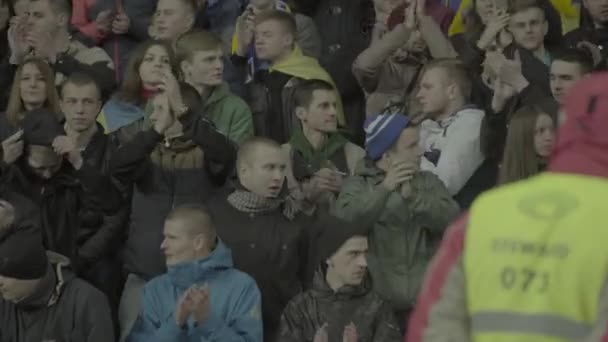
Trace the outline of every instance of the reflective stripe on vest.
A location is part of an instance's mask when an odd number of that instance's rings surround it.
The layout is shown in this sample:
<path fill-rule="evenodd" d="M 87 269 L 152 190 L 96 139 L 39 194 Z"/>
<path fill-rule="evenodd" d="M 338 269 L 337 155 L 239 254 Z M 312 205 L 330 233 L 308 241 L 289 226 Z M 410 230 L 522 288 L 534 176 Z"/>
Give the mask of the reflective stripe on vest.
<path fill-rule="evenodd" d="M 556 338 L 564 338 L 570 340 L 578 340 L 584 338 L 591 330 L 591 326 L 587 325 L 562 317 L 552 315 L 540 314 L 527 314 L 500 312 L 480 312 L 472 315 L 472 329 L 478 333 L 490 332 L 524 333 L 555 337 Z"/>
<path fill-rule="evenodd" d="M 472 318 L 472 340 L 476 342 L 539 342 L 572 341 L 585 336 L 596 321 L 600 296 L 608 276 L 608 249 L 604 246 L 608 238 L 608 225 L 604 215 L 608 181 L 599 178 L 550 173 L 539 176 L 485 193 L 470 209 L 463 259 L 467 288 L 467 308 Z"/>

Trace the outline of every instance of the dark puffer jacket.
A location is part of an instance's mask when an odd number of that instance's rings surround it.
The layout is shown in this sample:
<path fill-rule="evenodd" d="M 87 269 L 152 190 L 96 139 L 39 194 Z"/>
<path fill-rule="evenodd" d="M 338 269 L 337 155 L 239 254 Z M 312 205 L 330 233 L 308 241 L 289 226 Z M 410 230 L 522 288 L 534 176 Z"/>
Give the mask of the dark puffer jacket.
<path fill-rule="evenodd" d="M 104 215 L 114 215 L 120 202 L 113 196 L 106 196 L 114 192 L 100 189 L 100 187 L 108 186 L 99 172 L 90 165 L 85 165 L 77 171 L 65 160 L 61 169 L 50 180 L 43 180 L 31 173 L 22 157 L 15 165 L 3 165 L 0 175 L 10 189 L 23 195 L 40 207 L 41 228 L 46 248 L 70 258 L 78 272 L 82 261 L 79 257 L 81 247 L 88 244 L 91 249 L 105 248 L 95 242 L 90 240 L 98 231 L 103 222 Z"/>
<path fill-rule="evenodd" d="M 313 286 L 311 290 L 301 294 L 292 299 L 285 309 L 281 319 L 280 337 L 279 342 L 312 342 L 317 331 L 322 325 L 327 324 L 329 341 L 341 341 L 343 336 L 344 328 L 352 322 L 356 326 L 358 337 L 358 342 L 396 342 L 402 339 L 401 334 L 392 309 L 388 303 L 381 299 L 379 295 L 371 291 L 371 283 L 368 279 L 358 286 L 345 286 L 334 292 L 327 283 L 323 270 L 319 269 L 315 275 Z"/>
<path fill-rule="evenodd" d="M 279 318 L 289 300 L 302 291 L 305 285 L 310 283 L 309 259 L 310 243 L 310 236 L 305 229 L 306 224 L 298 219 L 291 221 L 284 216 L 281 210 L 276 210 L 263 214 L 255 215 L 240 211 L 235 208 L 226 200 L 225 196 L 221 196 L 216 200 L 210 201 L 209 206 L 218 229 L 218 234 L 222 240 L 233 252 L 234 267 L 246 273 L 255 279 L 261 292 L 262 298 L 262 312 L 264 324 L 264 342 L 276 341 L 275 336 L 279 326 Z"/>
<path fill-rule="evenodd" d="M 132 207 L 125 253 L 126 267 L 128 271 L 148 280 L 165 272 L 165 259 L 160 250 L 160 245 L 163 239 L 163 226 L 166 216 L 174 207 L 188 203 L 203 203 L 217 188 L 222 185 L 234 167 L 235 155 L 235 148 L 228 138 L 217 131 L 211 122 L 201 115 L 191 114 L 181 119 L 184 129 L 184 137 L 163 144 L 164 137 L 152 129 L 138 133 L 132 140 L 117 150 L 112 160 L 113 175 L 125 189 L 133 187 Z"/>
<path fill-rule="evenodd" d="M 105 296 L 86 282 L 76 277 L 68 267 L 70 262 L 65 258 L 55 254 L 49 253 L 50 263 L 47 274 L 43 280 L 39 289 L 30 297 L 17 304 L 0 299 L 0 342 L 74 341 L 85 342 L 103 342 L 114 341 L 113 330 L 109 307 Z"/>

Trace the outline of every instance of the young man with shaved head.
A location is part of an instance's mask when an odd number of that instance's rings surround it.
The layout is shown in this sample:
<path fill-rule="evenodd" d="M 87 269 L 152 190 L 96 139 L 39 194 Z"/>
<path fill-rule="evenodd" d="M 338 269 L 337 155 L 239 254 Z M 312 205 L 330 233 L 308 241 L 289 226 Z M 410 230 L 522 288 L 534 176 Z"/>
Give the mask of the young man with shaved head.
<path fill-rule="evenodd" d="M 210 340 L 227 341 L 244 341 L 261 342 L 263 337 L 260 294 L 255 282 L 251 277 L 233 268 L 231 252 L 217 236 L 215 226 L 205 208 L 197 205 L 183 205 L 170 212 L 165 221 L 162 243 L 160 247 L 166 258 L 168 272 L 151 280 L 144 286 L 142 307 L 138 318 L 128 338 L 129 342 Z"/>
<path fill-rule="evenodd" d="M 309 279 L 308 260 L 308 240 L 301 221 L 296 217 L 297 211 L 292 202 L 287 200 L 287 189 L 284 185 L 287 160 L 280 146 L 274 141 L 264 138 L 252 138 L 241 145 L 237 157 L 237 169 L 238 181 L 234 189 L 228 196 L 209 203 L 218 227 L 218 234 L 233 252 L 235 267 L 251 275 L 257 282 L 262 294 L 265 342 L 275 341 L 281 313 L 289 300 L 301 291 Z"/>

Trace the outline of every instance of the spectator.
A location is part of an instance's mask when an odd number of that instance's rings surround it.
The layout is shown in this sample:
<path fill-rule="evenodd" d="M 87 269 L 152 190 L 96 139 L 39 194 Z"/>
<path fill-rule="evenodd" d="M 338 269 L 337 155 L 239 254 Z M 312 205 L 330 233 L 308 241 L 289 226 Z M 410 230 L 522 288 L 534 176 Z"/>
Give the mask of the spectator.
<path fill-rule="evenodd" d="M 110 181 L 110 160 L 117 147 L 110 137 L 105 135 L 101 126 L 96 120 L 101 107 L 101 92 L 95 80 L 86 74 L 74 73 L 66 79 L 61 88 L 61 107 L 66 119 L 64 126 L 65 134 L 81 152 L 84 164 L 99 171 L 103 177 L 93 182 L 106 182 L 108 189 L 113 189 L 115 184 Z M 121 266 L 118 256 L 125 233 L 125 226 L 128 220 L 129 206 L 124 199 L 119 206 L 119 210 L 116 214 L 103 216 L 103 220 L 89 232 L 89 236 L 79 238 L 86 241 L 78 250 L 78 258 L 82 269 L 81 276 L 106 294 L 110 303 L 114 320 L 117 321 L 117 311 L 122 287 Z M 115 198 L 122 199 L 125 195 L 121 192 Z"/>
<path fill-rule="evenodd" d="M 314 205 L 318 204 L 323 209 L 329 209 L 334 203 L 336 197 L 340 190 L 344 177 L 354 174 L 355 167 L 365 156 L 364 150 L 348 141 L 344 135 L 337 131 L 337 92 L 331 84 L 318 80 L 309 80 L 301 83 L 295 93 L 295 112 L 301 124 L 301 128 L 296 128 L 288 143 L 282 146 L 288 157 L 287 174 L 288 188 L 293 189 L 302 187 L 307 201 Z"/>
<path fill-rule="evenodd" d="M 545 44 L 545 40 L 548 30 L 548 24 L 542 2 L 544 0 L 516 0 L 510 3 L 509 10 L 509 21 L 508 28 L 513 37 L 513 43 L 505 51 L 505 56 L 515 59 L 516 51 L 521 61 L 523 74 L 529 83 L 539 87 L 544 93 L 549 94 L 549 86 L 548 82 L 549 68 L 552 58 L 552 53 L 549 46 Z"/>
<path fill-rule="evenodd" d="M 423 149 L 422 170 L 431 171 L 440 178 L 452 196 L 458 196 L 461 191 L 471 191 L 465 185 L 484 160 L 480 144 L 480 130 L 484 112 L 469 106 L 471 83 L 464 66 L 460 61 L 449 59 L 431 61 L 425 69 L 420 80 L 420 89 L 417 95 L 417 99 L 420 103 L 424 114 L 429 118 L 421 123 L 420 138 L 420 143 Z"/>
<path fill-rule="evenodd" d="M 218 130 L 227 136 L 234 142 L 238 144 L 253 135 L 253 121 L 251 111 L 246 103 L 239 97 L 231 93 L 228 85 L 223 82 L 224 65 L 222 43 L 215 35 L 202 31 L 191 31 L 179 38 L 176 45 L 176 50 L 179 64 L 185 81 L 196 89 L 201 97 L 203 103 L 202 110 L 215 125 Z"/>
<path fill-rule="evenodd" d="M 164 40 L 169 42 L 174 46 L 178 38 L 183 34 L 191 30 L 194 26 L 194 22 L 198 7 L 194 0 L 158 0 L 155 13 L 149 29 L 149 33 L 151 37 L 157 40 Z"/>
<path fill-rule="evenodd" d="M 593 60 L 585 52 L 579 49 L 565 49 L 564 51 L 554 56 L 550 70 L 550 84 L 552 96 L 560 105 L 564 103 L 566 97 L 571 88 L 581 79 L 593 71 Z"/>
<path fill-rule="evenodd" d="M 148 30 L 156 5 L 157 0 L 138 0 L 118 1 L 96 0 L 72 0 L 72 15 L 70 21 L 86 39 L 102 47 L 113 60 L 115 69 L 114 76 L 116 82 L 120 83 L 123 79 L 131 52 L 140 43 L 149 39 Z"/>
<path fill-rule="evenodd" d="M 283 313 L 281 320 L 281 342 L 309 342 L 314 335 L 314 341 L 347 341 L 370 342 L 375 341 L 396 342 L 402 339 L 400 332 L 390 305 L 371 289 L 371 281 L 368 274 L 366 257 L 368 249 L 367 226 L 352 228 L 353 223 L 339 220 L 329 220 L 319 239 L 321 261 L 315 275 L 312 289 L 298 295 L 289 302 Z"/>
<path fill-rule="evenodd" d="M 361 147 L 365 139 L 363 129 L 363 124 L 365 120 L 365 97 L 350 68 L 358 55 L 370 45 L 374 21 L 374 8 L 372 0 L 320 0 L 312 1 L 295 0 L 303 6 L 309 6 L 313 11 L 313 18 L 318 28 L 322 29 L 323 34 L 321 55 L 319 62 L 323 68 L 329 72 L 339 91 L 341 100 L 344 104 L 344 112 L 349 114 L 345 121 L 352 140 Z"/>
<path fill-rule="evenodd" d="M 26 112 L 36 109 L 44 108 L 53 113 L 56 113 L 59 121 L 61 111 L 54 81 L 54 74 L 52 70 L 46 62 L 40 59 L 29 59 L 18 67 L 11 87 L 9 102 L 5 114 L 0 117 L 0 139 L 4 140 L 18 132 L 21 126 L 21 122 Z"/>
<path fill-rule="evenodd" d="M 19 64 L 28 56 L 35 56 L 47 60 L 56 73 L 55 83 L 59 84 L 71 73 L 77 71 L 88 73 L 98 80 L 104 94 L 109 94 L 115 86 L 112 60 L 101 48 L 89 48 L 77 41 L 71 39 L 68 29 L 70 15 L 71 15 L 69 0 L 30 0 L 27 15 L 27 20 L 24 24 L 26 28 L 14 30 L 15 36 L 8 38 L 13 40 L 11 63 Z"/>
<path fill-rule="evenodd" d="M 509 20 L 510 15 L 508 11 L 509 1 L 462 0 L 449 29 L 449 36 L 464 63 L 468 65 L 479 65 L 483 61 L 484 53 L 497 42 L 503 46 L 512 42 L 513 36 L 509 34 Z M 554 47 L 560 46 L 562 37 L 562 31 L 567 32 L 568 30 L 562 28 L 562 22 L 571 21 L 574 17 L 578 17 L 576 5 L 559 0 L 539 0 L 539 4 L 542 8 L 547 19 L 548 31 L 545 37 L 545 45 Z"/>
<path fill-rule="evenodd" d="M 98 120 L 104 128 L 107 134 L 112 134 L 122 144 L 127 142 L 143 129 L 143 123 L 148 102 L 158 91 L 158 86 L 162 80 L 162 75 L 167 72 L 172 72 L 177 76 L 177 62 L 171 46 L 163 42 L 151 40 L 138 46 L 131 56 L 124 80 L 119 90 L 104 106 Z"/>
<path fill-rule="evenodd" d="M 236 23 L 243 10 L 245 0 L 197 0 L 199 8 L 195 22 L 195 27 L 211 32 L 218 36 L 222 40 L 223 51 L 232 51 L 232 41 L 234 36 Z M 243 88 L 244 78 L 232 62 L 230 58 L 231 53 L 223 56 L 224 64 L 224 79 L 230 86 L 231 91 L 238 96 L 243 96 Z"/>
<path fill-rule="evenodd" d="M 426 276 L 425 291 L 420 294 L 414 315 L 410 321 L 407 340 L 412 342 L 425 341 L 515 340 L 520 341 L 559 340 L 598 341 L 606 335 L 605 310 L 607 289 L 605 266 L 608 260 L 604 242 L 605 236 L 591 233 L 596 232 L 598 213 L 606 209 L 602 199 L 608 189 L 608 155 L 605 147 L 608 143 L 606 132 L 608 128 L 607 104 L 606 99 L 606 74 L 589 77 L 574 87 L 566 103 L 567 120 L 557 135 L 557 142 L 546 172 L 529 180 L 505 186 L 484 194 L 473 206 L 471 212 L 450 227 Z"/>
<path fill-rule="evenodd" d="M 0 268 L 0 311 L 2 318 L 0 325 L 0 341 L 5 342 L 13 341 L 76 340 L 86 342 L 105 342 L 114 340 L 109 307 L 103 294 L 84 281 L 76 277 L 69 267 L 69 260 L 62 256 L 49 252 L 45 255 L 35 216 L 24 217 L 23 202 L 0 200 L 0 216 L 4 223 L 0 240 L 0 256 L 3 262 Z"/>
<path fill-rule="evenodd" d="M 483 126 L 482 143 L 486 156 L 491 155 L 502 159 L 507 131 L 507 125 L 514 113 L 523 107 L 539 105 L 545 107 L 547 112 L 558 112 L 557 108 L 561 103 L 569 90 L 575 83 L 593 70 L 593 63 L 591 58 L 584 50 L 567 48 L 559 51 L 554 55 L 551 65 L 549 80 L 552 96 L 547 96 L 537 85 L 529 83 L 523 74 L 521 60 L 506 60 L 501 55 L 498 59 L 502 59 L 499 74 L 494 83 L 494 92 L 492 102 L 492 113 L 487 115 Z"/>
<path fill-rule="evenodd" d="M 152 102 L 153 112 L 144 124 L 153 128 L 140 132 L 129 142 L 116 151 L 112 159 L 114 177 L 127 189 L 133 188 L 130 223 L 124 256 L 125 268 L 128 274 L 119 310 L 122 338 L 126 338 L 137 316 L 140 305 L 141 293 L 145 282 L 165 272 L 165 261 L 158 247 L 162 241 L 162 222 L 172 208 L 185 203 L 204 203 L 217 187 L 222 186 L 234 166 L 234 148 L 229 139 L 214 129 L 213 125 L 204 116 L 193 113 L 192 108 L 198 107 L 200 103 L 196 90 L 185 84 L 180 86 L 171 74 L 165 74 L 162 86 L 163 92 L 155 96 Z"/>
<path fill-rule="evenodd" d="M 291 14 L 279 11 L 269 11 L 256 16 L 256 39 L 255 44 L 257 56 L 270 62 L 270 69 L 260 71 L 256 74 L 253 82 L 248 85 L 248 102 L 253 111 L 255 135 L 271 138 L 280 143 L 285 143 L 293 130 L 296 122 L 292 99 L 295 86 L 303 80 L 314 79 L 333 82 L 327 72 L 323 70 L 315 59 L 304 56 L 295 42 L 296 32 L 296 22 Z M 344 116 L 340 105 L 338 109 L 338 121 L 343 124 Z"/>
<path fill-rule="evenodd" d="M 346 181 L 338 198 L 335 211 L 336 216 L 373 227 L 369 235 L 370 243 L 368 263 L 375 290 L 381 297 L 392 305 L 399 322 L 404 322 L 413 306 L 429 261 L 442 237 L 444 231 L 449 223 L 458 213 L 458 206 L 454 201 L 445 186 L 438 177 L 430 172 L 420 170 L 420 161 L 422 154 L 419 142 L 419 127 L 412 123 L 409 118 L 399 113 L 395 114 L 388 113 L 368 118 L 365 128 L 367 134 L 366 145 L 367 158 L 359 165 L 354 176 Z"/>
<path fill-rule="evenodd" d="M 161 248 L 166 257 L 167 273 L 152 280 L 146 284 L 143 294 L 143 304 L 137 322 L 130 334 L 128 341 L 175 341 L 210 340 L 263 342 L 260 294 L 255 282 L 251 277 L 233 268 L 231 252 L 217 237 L 215 227 L 207 210 L 195 205 L 184 205 L 172 210 L 165 221 L 164 236 Z"/>
<path fill-rule="evenodd" d="M 608 41 L 608 29 L 606 26 L 608 23 L 608 1 L 604 0 L 586 0 L 582 2 L 584 9 L 588 15 L 588 22 L 582 22 L 580 27 L 567 33 L 564 37 L 564 42 L 566 46 L 572 47 L 587 48 L 598 54 L 598 58 L 605 63 L 607 57 Z"/>
<path fill-rule="evenodd" d="M 285 2 L 281 0 L 252 0 L 243 13 L 237 20 L 232 50 L 233 54 L 243 57 L 247 57 L 249 68 L 254 73 L 246 75 L 246 82 L 251 81 L 258 70 L 266 70 L 269 62 L 263 59 L 259 60 L 254 47 L 254 34 L 257 16 L 259 16 L 274 10 L 291 13 L 289 5 Z M 295 42 L 304 55 L 317 59 L 319 58 L 321 51 L 321 39 L 319 33 L 315 24 L 310 17 L 297 13 L 292 13 L 296 23 L 296 27 Z"/>
<path fill-rule="evenodd" d="M 114 193 L 108 184 L 94 167 L 85 163 L 79 149 L 73 140 L 64 135 L 64 131 L 54 114 L 43 109 L 38 109 L 27 113 L 23 120 L 23 152 L 13 155 L 17 158 L 9 161 L 2 175 L 8 179 L 13 189 L 31 200 L 39 206 L 45 247 L 50 250 L 68 257 L 79 275 L 83 270 L 80 255 L 81 247 L 87 244 L 98 229 L 100 221 L 104 214 L 113 214 L 118 208 L 119 204 Z"/>
<path fill-rule="evenodd" d="M 456 57 L 456 53 L 448 40 L 437 23 L 424 12 L 425 1 L 418 0 L 413 2 L 407 7 L 398 7 L 405 13 L 403 22 L 391 22 L 387 33 L 373 43 L 357 57 L 353 65 L 353 72 L 359 83 L 368 96 L 366 112 L 367 116 L 379 113 L 391 102 L 408 102 L 409 96 L 414 90 L 417 79 L 424 64 L 431 59 Z"/>
<path fill-rule="evenodd" d="M 239 149 L 237 159 L 237 173 L 239 182 L 234 190 L 226 197 L 210 202 L 210 209 L 217 224 L 219 236 L 232 251 L 236 268 L 249 274 L 256 280 L 262 294 L 262 313 L 264 324 L 264 341 L 269 342 L 277 342 L 280 317 L 285 305 L 308 284 L 310 274 L 308 257 L 310 245 L 308 235 L 304 228 L 304 222 L 298 217 L 294 206 L 285 198 L 284 187 L 286 160 L 280 146 L 271 140 L 257 137 L 244 142 Z"/>
<path fill-rule="evenodd" d="M 544 112 L 540 107 L 523 107 L 514 114 L 509 124 L 506 141 L 503 161 L 501 166 L 499 182 L 502 184 L 509 183 L 525 179 L 538 173 L 545 169 L 550 155 L 553 149 L 555 137 L 555 121 L 554 116 Z"/>

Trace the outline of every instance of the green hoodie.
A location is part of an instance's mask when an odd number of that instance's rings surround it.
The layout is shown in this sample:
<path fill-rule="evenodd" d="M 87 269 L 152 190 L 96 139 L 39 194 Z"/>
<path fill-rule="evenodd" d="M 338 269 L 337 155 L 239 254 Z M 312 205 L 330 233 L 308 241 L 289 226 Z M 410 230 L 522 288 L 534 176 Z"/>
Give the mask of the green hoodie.
<path fill-rule="evenodd" d="M 209 97 L 205 102 L 203 107 L 204 111 L 215 125 L 216 129 L 228 137 L 232 141 L 239 144 L 248 138 L 254 135 L 253 119 L 251 111 L 247 104 L 239 97 L 231 93 L 228 84 L 225 83 L 215 88 Z"/>
<path fill-rule="evenodd" d="M 399 309 L 404 310 L 413 307 L 419 289 L 428 263 L 436 250 L 444 232 L 448 225 L 459 213 L 459 207 L 451 197 L 443 183 L 432 173 L 424 171 L 419 172 L 410 180 L 411 194 L 404 199 L 399 190 L 390 192 L 381 185 L 385 177 L 385 172 L 375 166 L 372 161 L 364 160 L 357 167 L 354 176 L 345 181 L 334 209 L 334 213 L 337 217 L 358 222 L 367 222 L 374 227 L 369 236 L 369 249 L 368 262 L 374 285 L 374 290 Z"/>

